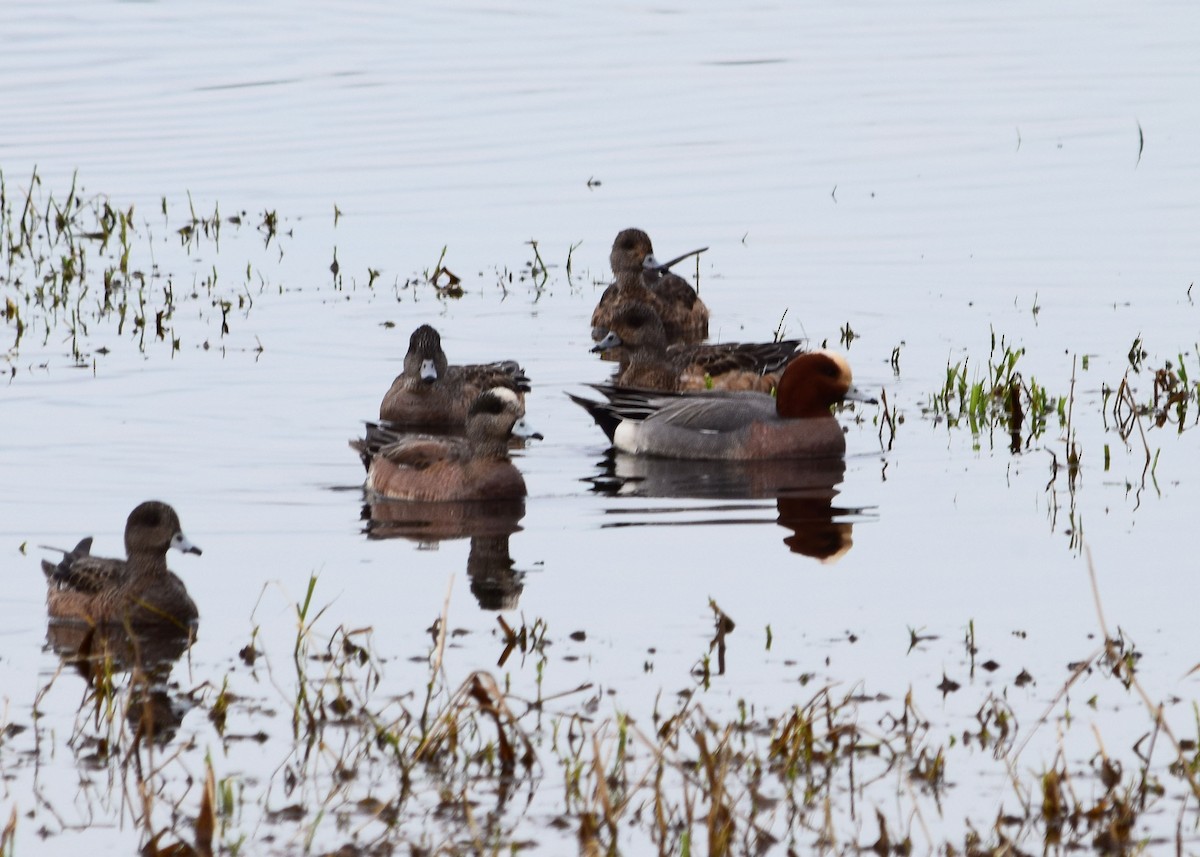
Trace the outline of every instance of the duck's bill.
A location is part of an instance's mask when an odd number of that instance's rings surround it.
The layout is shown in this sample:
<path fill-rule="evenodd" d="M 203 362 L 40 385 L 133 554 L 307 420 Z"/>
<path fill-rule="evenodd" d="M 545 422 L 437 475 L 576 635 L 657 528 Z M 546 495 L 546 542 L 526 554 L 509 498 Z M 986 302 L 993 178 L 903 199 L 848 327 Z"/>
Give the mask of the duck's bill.
<path fill-rule="evenodd" d="M 868 404 L 878 404 L 878 400 L 872 396 L 856 386 L 852 385 L 843 398 L 847 400 L 859 401 Z"/>
<path fill-rule="evenodd" d="M 607 331 L 603 337 L 589 350 L 593 353 L 599 353 L 619 346 L 623 343 L 618 335 L 612 331 Z"/>
<path fill-rule="evenodd" d="M 180 532 L 175 535 L 171 542 L 170 547 L 177 549 L 184 553 L 189 553 L 201 555 L 202 551 L 199 547 L 192 543 Z"/>
<path fill-rule="evenodd" d="M 432 383 L 437 380 L 438 375 L 435 362 L 431 359 L 427 359 L 422 361 L 420 368 L 419 375 L 421 380 L 426 383 Z"/>
<path fill-rule="evenodd" d="M 514 425 L 512 431 L 512 436 L 527 439 L 531 439 L 544 440 L 543 435 L 531 427 L 525 417 L 521 417 Z"/>
<path fill-rule="evenodd" d="M 668 271 L 671 267 L 680 262 L 691 257 L 707 251 L 707 246 L 689 252 L 679 256 L 665 263 L 660 263 L 655 259 L 653 255 L 647 256 L 643 263 L 643 267 L 653 269 L 662 272 Z"/>

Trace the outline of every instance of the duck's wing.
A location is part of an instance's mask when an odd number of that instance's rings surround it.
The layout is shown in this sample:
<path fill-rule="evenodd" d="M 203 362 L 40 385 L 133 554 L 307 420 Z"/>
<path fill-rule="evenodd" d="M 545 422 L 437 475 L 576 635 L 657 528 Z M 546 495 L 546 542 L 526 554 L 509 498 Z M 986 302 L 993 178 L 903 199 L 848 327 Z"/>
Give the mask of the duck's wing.
<path fill-rule="evenodd" d="M 606 398 L 605 404 L 623 419 L 642 420 L 664 407 L 676 399 L 688 395 L 680 392 L 667 391 L 616 384 L 588 384 Z"/>
<path fill-rule="evenodd" d="M 650 286 L 652 291 L 664 303 L 677 305 L 689 313 L 700 299 L 693 288 L 685 279 L 671 272 L 664 272 Z"/>
<path fill-rule="evenodd" d="M 606 401 L 598 401 L 567 393 L 569 398 L 588 412 L 612 442 L 617 426 L 626 421 L 642 421 L 676 399 L 680 394 L 647 389 L 627 387 L 609 384 L 590 384 L 593 388 L 605 396 Z"/>
<path fill-rule="evenodd" d="M 618 282 L 613 282 L 607 286 L 598 301 L 597 305 L 594 310 L 592 320 L 592 325 L 595 326 L 606 320 L 612 305 L 616 302 L 620 289 Z"/>
<path fill-rule="evenodd" d="M 126 575 L 126 562 L 119 560 L 90 556 L 91 537 L 81 542 L 74 551 L 68 552 L 57 566 L 43 560 L 42 566 L 50 584 L 55 588 L 74 590 L 83 593 L 91 593 L 103 591 L 118 586 Z"/>
<path fill-rule="evenodd" d="M 631 362 L 617 373 L 615 380 L 615 386 L 663 392 L 672 392 L 680 389 L 680 371 L 667 360 L 643 360 L 639 359 Z"/>
<path fill-rule="evenodd" d="M 779 371 L 794 357 L 797 350 L 802 344 L 802 340 L 784 340 L 779 342 L 761 343 L 738 343 L 691 345 L 674 345 L 668 348 L 668 357 L 683 369 L 693 367 L 712 377 L 735 372 L 749 372 L 759 375 Z"/>
<path fill-rule="evenodd" d="M 409 436 L 401 439 L 379 449 L 377 456 L 399 466 L 422 470 L 426 469 L 437 463 L 459 457 L 465 442 L 460 439 L 451 437 L 417 436 Z"/>
<path fill-rule="evenodd" d="M 655 412 L 647 420 L 669 424 L 675 427 L 699 432 L 718 433 L 739 431 L 752 423 L 776 418 L 775 398 L 761 393 L 741 392 L 722 395 L 681 396 Z"/>
<path fill-rule="evenodd" d="M 505 360 L 484 364 L 471 364 L 450 366 L 446 375 L 452 382 L 473 388 L 480 392 L 495 386 L 507 387 L 515 392 L 523 393 L 531 391 L 531 382 L 518 362 L 513 360 Z"/>
<path fill-rule="evenodd" d="M 371 460 L 383 447 L 394 443 L 403 437 L 402 433 L 383 423 L 365 421 L 365 437 L 350 440 L 349 444 L 351 448 L 358 452 L 365 468 L 369 469 Z"/>

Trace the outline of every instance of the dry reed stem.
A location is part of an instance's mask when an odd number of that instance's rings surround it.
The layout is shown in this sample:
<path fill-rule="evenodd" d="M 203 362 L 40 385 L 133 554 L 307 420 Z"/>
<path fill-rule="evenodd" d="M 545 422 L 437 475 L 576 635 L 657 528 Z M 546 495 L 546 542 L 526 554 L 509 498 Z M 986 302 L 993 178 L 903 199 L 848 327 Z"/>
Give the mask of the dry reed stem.
<path fill-rule="evenodd" d="M 1152 702 L 1149 695 L 1135 675 L 1130 672 L 1128 679 L 1131 686 L 1135 688 L 1147 710 L 1154 720 L 1157 729 L 1161 729 L 1175 748 L 1177 759 L 1184 763 L 1184 750 L 1163 716 L 1163 704 Z M 1105 651 L 1114 662 L 1119 661 L 1117 654 L 1113 648 L 1103 613 L 1097 580 L 1090 547 L 1085 546 L 1088 570 L 1097 610 L 1097 616 L 1105 641 Z M 1183 763 L 1180 767 L 1189 784 L 1195 797 L 1200 798 L 1200 786 L 1189 764 Z"/>
<path fill-rule="evenodd" d="M 9 819 L 4 828 L 0 833 L 0 854 L 10 854 L 14 851 L 17 820 L 17 808 L 14 802 Z"/>
<path fill-rule="evenodd" d="M 215 779 L 211 761 L 206 759 L 206 774 L 199 812 L 195 824 L 195 839 L 197 852 L 204 857 L 211 857 L 213 851 L 212 846 L 213 838 L 216 827 L 215 811 L 216 797 Z"/>
<path fill-rule="evenodd" d="M 451 574 L 449 579 L 440 620 L 433 660 L 431 664 L 431 670 L 436 673 L 442 670 L 446 642 L 448 634 L 447 629 L 449 605 L 453 590 L 455 575 Z"/>

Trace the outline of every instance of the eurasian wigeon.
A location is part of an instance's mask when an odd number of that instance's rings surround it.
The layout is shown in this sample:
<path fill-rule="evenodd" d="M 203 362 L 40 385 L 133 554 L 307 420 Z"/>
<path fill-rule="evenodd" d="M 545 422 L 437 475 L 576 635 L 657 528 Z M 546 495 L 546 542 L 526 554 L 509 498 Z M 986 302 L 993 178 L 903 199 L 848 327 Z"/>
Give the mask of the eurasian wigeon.
<path fill-rule="evenodd" d="M 800 340 L 785 340 L 770 343 L 668 344 L 663 324 L 657 312 L 647 304 L 636 302 L 625 306 L 613 316 L 608 333 L 590 350 L 601 353 L 619 351 L 620 366 L 615 379 L 616 385 L 671 392 L 715 389 L 771 392 L 777 385 L 780 373 L 802 344 Z"/>
<path fill-rule="evenodd" d="M 202 551 L 184 536 L 177 514 L 170 505 L 156 501 L 147 501 L 137 506 L 128 517 L 124 535 L 126 560 L 97 557 L 90 555 L 92 538 L 85 538 L 56 565 L 44 559 L 41 564 L 48 583 L 47 603 L 49 616 L 55 620 L 87 623 L 92 625 L 117 624 L 136 626 L 159 625 L 181 627 L 197 621 L 198 612 L 183 583 L 167 566 L 166 553 L 171 548 L 199 555 Z"/>
<path fill-rule="evenodd" d="M 529 379 L 516 361 L 508 360 L 485 364 L 449 365 L 438 330 L 425 323 L 412 333 L 402 373 L 396 377 L 380 405 L 380 419 L 396 424 L 458 430 L 463 427 L 472 404 L 481 393 L 491 388 L 502 387 L 512 390 L 523 408 L 523 394 L 530 390 Z"/>
<path fill-rule="evenodd" d="M 607 386 L 597 386 L 610 400 L 602 402 L 570 396 L 589 412 L 619 451 L 680 459 L 753 460 L 842 456 L 846 450 L 842 429 L 829 409 L 846 398 L 870 402 L 875 401 L 853 387 L 850 367 L 842 356 L 825 350 L 802 353 L 791 360 L 781 377 L 775 396 L 753 392 L 716 392 L 668 396 Z"/>
<path fill-rule="evenodd" d="M 510 436 L 541 438 L 540 434 L 530 429 L 523 417 L 523 409 L 518 395 L 506 387 L 496 387 L 481 393 L 473 403 L 467 416 L 464 436 L 397 435 L 373 426 L 365 445 L 369 448 L 385 439 L 393 441 L 371 451 L 366 483 L 366 490 L 380 496 L 404 500 L 439 501 L 499 500 L 525 497 L 526 487 L 520 472 L 508 457 Z M 361 450 L 361 443 L 351 445 Z"/>
<path fill-rule="evenodd" d="M 630 228 L 620 232 L 614 242 L 610 255 L 610 262 L 615 280 L 603 293 L 592 316 L 593 340 L 600 340 L 611 326 L 613 316 L 624 306 L 633 302 L 649 304 L 660 314 L 669 343 L 683 342 L 692 344 L 708 337 L 709 311 L 692 287 L 681 277 L 670 272 L 670 265 L 701 251 L 697 250 L 663 264 L 655 259 L 650 238 L 643 230 Z"/>

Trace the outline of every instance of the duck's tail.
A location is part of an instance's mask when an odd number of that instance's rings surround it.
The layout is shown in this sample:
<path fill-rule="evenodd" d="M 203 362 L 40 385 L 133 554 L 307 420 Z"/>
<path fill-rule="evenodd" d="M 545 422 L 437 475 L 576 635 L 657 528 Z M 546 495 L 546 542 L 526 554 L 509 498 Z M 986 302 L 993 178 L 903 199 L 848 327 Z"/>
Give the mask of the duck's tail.
<path fill-rule="evenodd" d="M 81 557 L 89 556 L 93 541 L 93 537 L 84 537 L 71 551 L 50 546 L 38 545 L 41 549 L 57 551 L 64 555 L 62 560 L 57 565 L 43 559 L 41 563 L 42 569 L 47 578 L 56 581 L 65 580 L 70 574 L 70 568 L 74 561 Z"/>
<path fill-rule="evenodd" d="M 605 433 L 611 442 L 613 439 L 616 428 L 622 422 L 622 418 L 608 402 L 596 401 L 572 394 L 567 392 L 568 397 L 574 402 L 586 410 Z"/>
<path fill-rule="evenodd" d="M 358 453 L 365 469 L 369 470 L 371 461 L 382 447 L 394 442 L 401 437 L 401 433 L 385 425 L 370 421 L 365 421 L 366 433 L 364 438 L 349 440 L 349 446 Z"/>

